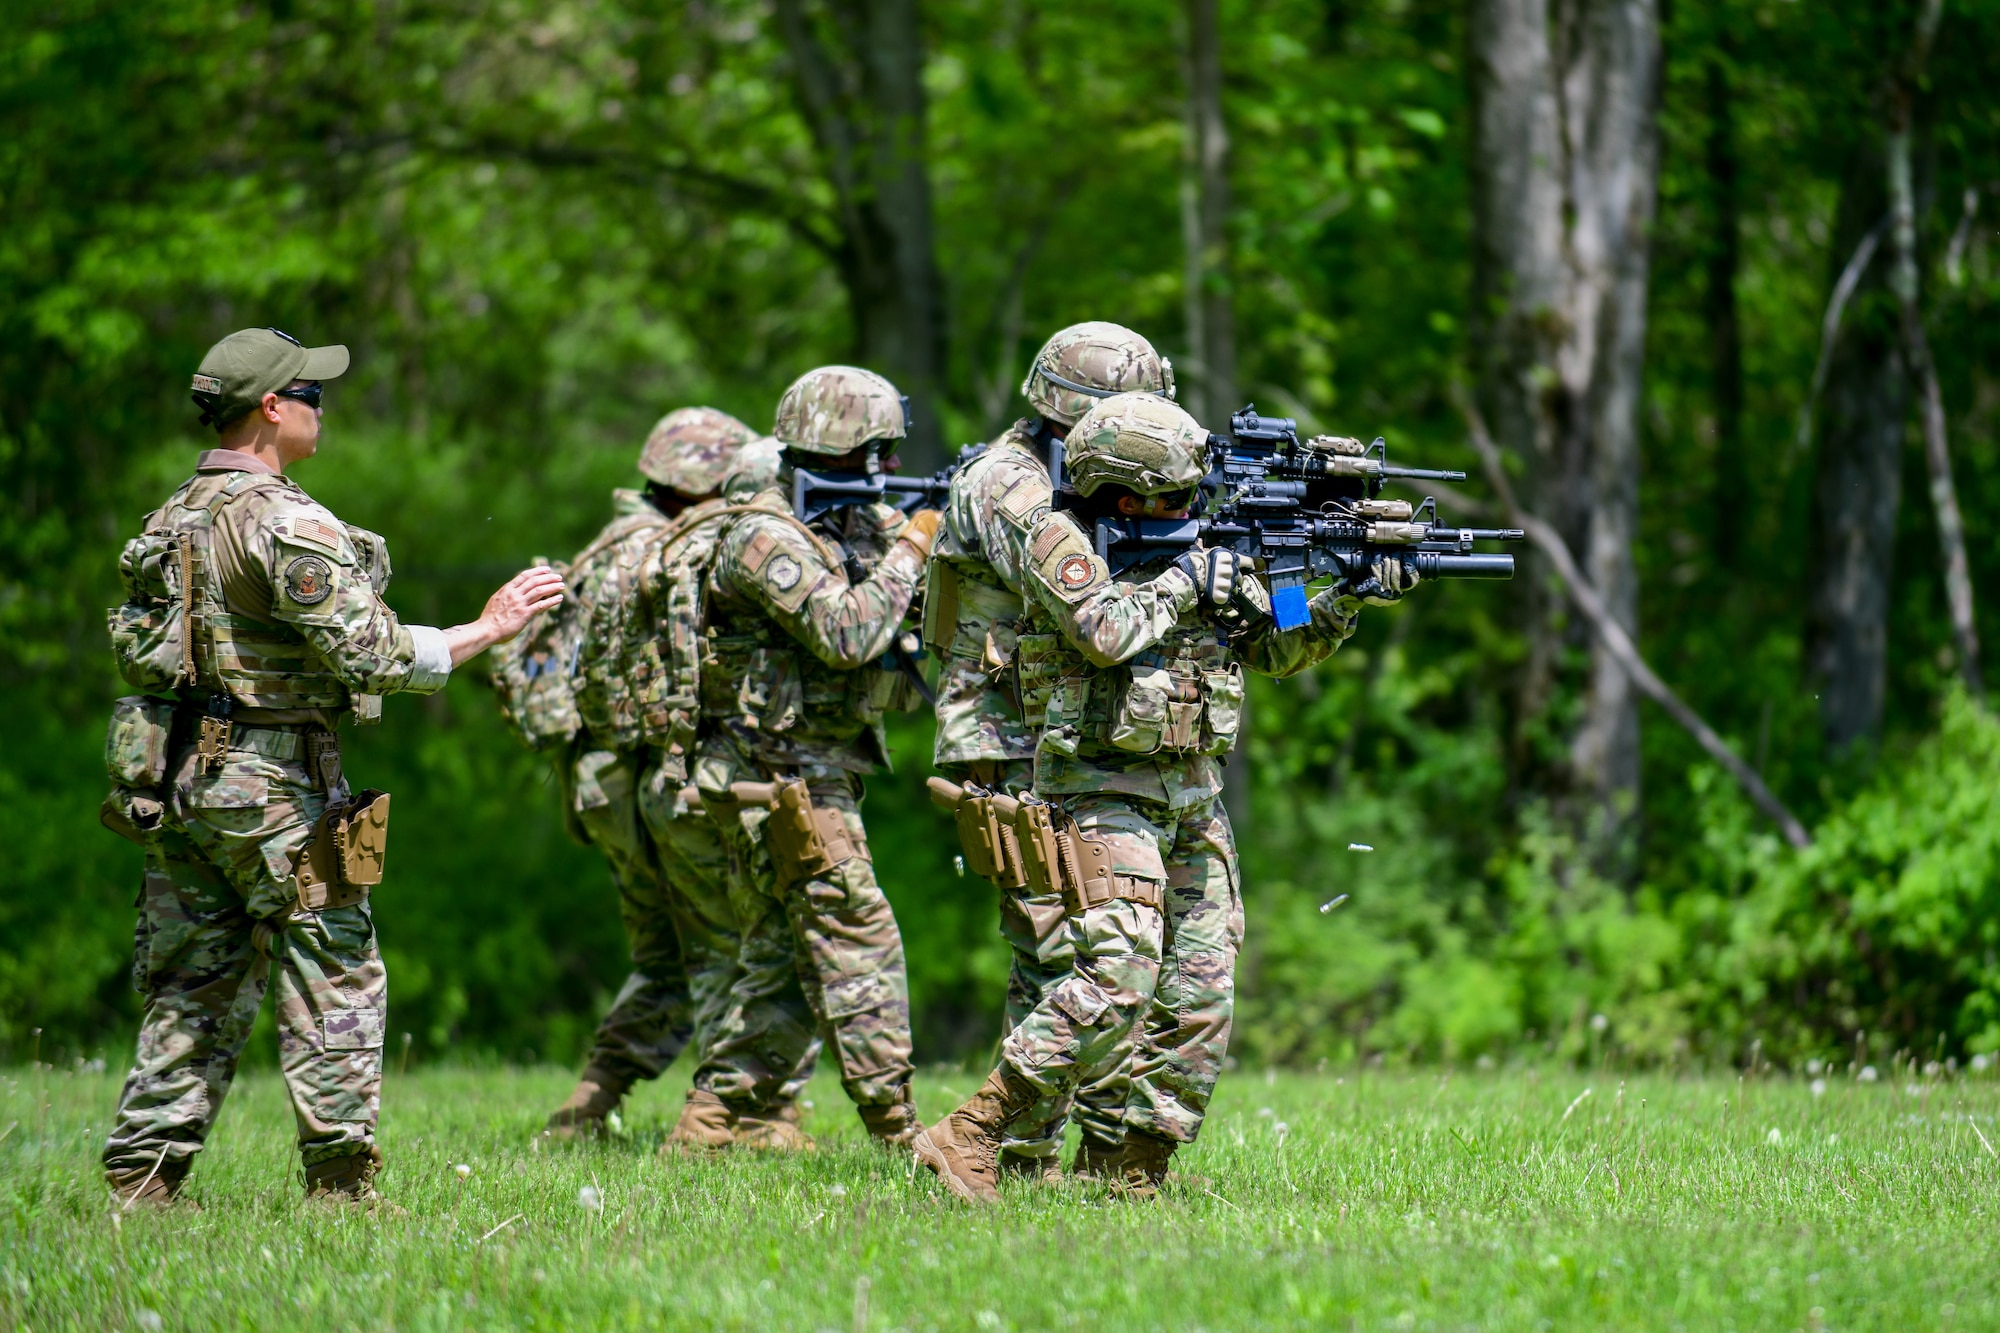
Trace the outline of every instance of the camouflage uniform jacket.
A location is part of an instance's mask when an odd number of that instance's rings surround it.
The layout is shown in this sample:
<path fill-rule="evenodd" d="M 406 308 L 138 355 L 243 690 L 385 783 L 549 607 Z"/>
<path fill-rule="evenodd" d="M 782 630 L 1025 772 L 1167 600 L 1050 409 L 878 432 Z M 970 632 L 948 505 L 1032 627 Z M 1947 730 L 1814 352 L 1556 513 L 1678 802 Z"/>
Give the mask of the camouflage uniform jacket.
<path fill-rule="evenodd" d="M 230 695 L 238 722 L 252 725 L 315 723 L 331 728 L 349 707 L 366 716 L 375 696 L 392 692 L 432 693 L 443 686 L 451 670 L 450 652 L 441 629 L 403 624 L 381 598 L 389 573 L 386 547 L 376 535 L 345 526 L 294 482 L 250 455 L 218 448 L 201 454 L 197 473 L 146 521 L 143 535 L 127 545 L 123 558 L 128 587 L 163 601 L 182 592 L 176 542 L 192 537 L 193 681 L 183 675 L 171 692 Z M 123 664 L 131 660 L 134 637 L 148 628 L 122 619 L 143 604 L 130 602 L 113 612 L 113 639 Z"/>
<path fill-rule="evenodd" d="M 1049 510 L 1053 494 L 1048 471 L 1033 442 L 1030 420 L 1021 420 L 959 468 L 954 476 L 930 570 L 926 609 L 927 639 L 941 660 L 937 686 L 935 764 L 940 765 L 1030 759 L 1035 751 L 1036 734 L 1024 724 L 1013 681 L 1016 623 L 1023 612 L 1028 530 Z"/>
<path fill-rule="evenodd" d="M 733 761 L 718 744 L 774 773 L 870 772 L 888 759 L 880 721 L 885 709 L 909 706 L 904 680 L 876 664 L 894 641 L 922 580 L 923 558 L 914 544 L 899 540 L 908 520 L 891 506 L 855 506 L 838 509 L 810 532 L 790 514 L 787 476 L 743 502 L 760 511 L 729 517 L 704 584 L 704 632 L 707 648 L 702 667 L 702 728 L 711 735 L 702 744 L 698 784 L 708 791 Z"/>
<path fill-rule="evenodd" d="M 1129 572 L 1136 581 L 1114 580 L 1073 516 L 1055 511 L 1036 522 L 1029 534 L 1028 602 L 1017 649 L 1017 684 L 1027 721 L 1040 728 L 1034 789 L 1044 796 L 1115 791 L 1179 808 L 1203 801 L 1222 789 L 1218 759 L 1234 748 L 1242 712 L 1244 667 L 1271 676 L 1293 675 L 1331 654 L 1353 631 L 1352 601 L 1324 593 L 1313 599 L 1309 624 L 1281 633 L 1267 615 L 1236 624 L 1197 611 L 1194 582 L 1174 564 L 1152 563 Z"/>

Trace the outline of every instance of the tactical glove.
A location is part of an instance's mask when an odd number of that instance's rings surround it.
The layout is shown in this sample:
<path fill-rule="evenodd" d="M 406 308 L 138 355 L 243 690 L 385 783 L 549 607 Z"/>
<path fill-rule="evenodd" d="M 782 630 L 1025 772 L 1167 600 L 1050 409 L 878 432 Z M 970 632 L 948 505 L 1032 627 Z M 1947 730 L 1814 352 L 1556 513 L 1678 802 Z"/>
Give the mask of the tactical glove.
<path fill-rule="evenodd" d="M 1384 556 L 1373 561 L 1365 579 L 1349 579 L 1352 593 L 1369 604 L 1385 606 L 1394 604 L 1419 583 L 1421 577 L 1414 563 L 1392 556 Z"/>
<path fill-rule="evenodd" d="M 1225 549 L 1191 549 L 1176 557 L 1174 564 L 1187 575 L 1195 587 L 1198 599 L 1210 609 L 1220 609 L 1229 605 L 1238 585 L 1240 561 L 1234 550 Z"/>
<path fill-rule="evenodd" d="M 1272 618 L 1273 611 L 1269 593 L 1262 581 L 1245 571 L 1239 573 L 1235 586 L 1233 604 L 1243 615 L 1247 622 Z"/>
<path fill-rule="evenodd" d="M 900 539 L 911 543 L 921 555 L 928 556 L 942 520 L 942 512 L 932 509 L 922 509 L 911 515 L 909 523 L 900 535 Z"/>

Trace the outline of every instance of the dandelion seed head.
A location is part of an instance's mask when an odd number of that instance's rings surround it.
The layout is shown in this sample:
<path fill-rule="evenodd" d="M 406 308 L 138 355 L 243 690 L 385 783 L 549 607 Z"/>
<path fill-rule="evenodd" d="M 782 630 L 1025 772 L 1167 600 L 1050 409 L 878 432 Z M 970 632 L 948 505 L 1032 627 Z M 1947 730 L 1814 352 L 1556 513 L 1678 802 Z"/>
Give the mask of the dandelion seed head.
<path fill-rule="evenodd" d="M 1876 1082 L 1879 1078 L 1879 1073 L 1873 1065 L 1863 1066 L 1858 1076 L 1860 1082 L 1869 1083 Z"/>
<path fill-rule="evenodd" d="M 134 1321 L 137 1327 L 150 1333 L 156 1333 L 163 1328 L 163 1318 L 159 1313 L 149 1308 L 141 1308 L 135 1312 Z"/>
<path fill-rule="evenodd" d="M 453 1170 L 460 1179 L 466 1179 L 471 1175 L 472 1169 L 469 1164 L 459 1163 L 454 1166 Z"/>
<path fill-rule="evenodd" d="M 595 1185 L 586 1185 L 579 1189 L 577 1197 L 578 1205 L 588 1211 L 601 1211 L 603 1207 L 603 1201 L 601 1193 Z"/>
<path fill-rule="evenodd" d="M 1765 1141 L 1769 1146 L 1778 1147 L 1783 1145 L 1783 1136 L 1780 1129 L 1773 1127 L 1767 1131 Z"/>
<path fill-rule="evenodd" d="M 1814 1078 L 1809 1086 L 1812 1095 L 1817 1098 L 1823 1096 L 1827 1090 L 1827 1081 L 1823 1078 Z"/>

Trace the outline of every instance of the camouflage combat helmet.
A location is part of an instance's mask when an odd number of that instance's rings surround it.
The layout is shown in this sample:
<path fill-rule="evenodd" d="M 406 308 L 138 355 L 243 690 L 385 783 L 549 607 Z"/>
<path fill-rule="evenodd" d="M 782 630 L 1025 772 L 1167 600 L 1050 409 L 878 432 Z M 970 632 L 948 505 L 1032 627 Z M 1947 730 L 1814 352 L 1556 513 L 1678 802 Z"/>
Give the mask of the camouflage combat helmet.
<path fill-rule="evenodd" d="M 1087 497 L 1106 484 L 1118 484 L 1143 497 L 1189 490 L 1205 475 L 1206 433 L 1187 411 L 1153 393 L 1124 393 L 1097 402 L 1070 428 L 1065 449 L 1065 469 L 1070 486 Z"/>
<path fill-rule="evenodd" d="M 641 453 L 638 469 L 648 480 L 688 495 L 704 495 L 719 491 L 726 476 L 738 469 L 738 452 L 757 436 L 751 428 L 730 415 L 709 407 L 687 407 L 669 413 L 654 426 Z"/>
<path fill-rule="evenodd" d="M 874 441 L 906 438 L 909 424 L 907 401 L 885 377 L 865 369 L 838 365 L 821 367 L 799 378 L 785 392 L 778 407 L 773 435 L 784 448 L 810 454 L 841 455 Z"/>
<path fill-rule="evenodd" d="M 734 492 L 741 488 L 758 490 L 776 483 L 781 461 L 781 446 L 773 436 L 760 436 L 741 445 L 719 488 L 726 492 Z"/>
<path fill-rule="evenodd" d="M 1084 322 L 1065 328 L 1048 339 L 1034 360 L 1020 390 L 1037 414 L 1060 425 L 1071 425 L 1097 401 L 1122 393 L 1151 392 L 1173 400 L 1176 390 L 1171 364 L 1144 337 L 1122 326 L 1105 322 Z"/>

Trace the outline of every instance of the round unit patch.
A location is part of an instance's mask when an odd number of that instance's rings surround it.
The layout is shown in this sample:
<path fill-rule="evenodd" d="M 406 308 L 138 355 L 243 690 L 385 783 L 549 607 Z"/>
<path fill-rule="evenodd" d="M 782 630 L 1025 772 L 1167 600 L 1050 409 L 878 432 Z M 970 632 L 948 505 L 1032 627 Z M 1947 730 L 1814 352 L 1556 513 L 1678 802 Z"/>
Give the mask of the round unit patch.
<path fill-rule="evenodd" d="M 332 571 L 327 561 L 316 555 L 304 555 L 294 559 L 285 569 L 284 578 L 286 592 L 291 599 L 301 605 L 315 605 L 325 600 L 333 590 Z"/>
<path fill-rule="evenodd" d="M 780 554 L 771 559 L 766 575 L 769 586 L 780 592 L 789 591 L 798 584 L 802 571 L 797 560 L 788 555 Z"/>
<path fill-rule="evenodd" d="M 1093 579 L 1094 571 L 1091 561 L 1087 556 L 1076 554 L 1064 558 L 1058 565 L 1057 580 L 1064 589 L 1074 591 L 1087 587 Z"/>

